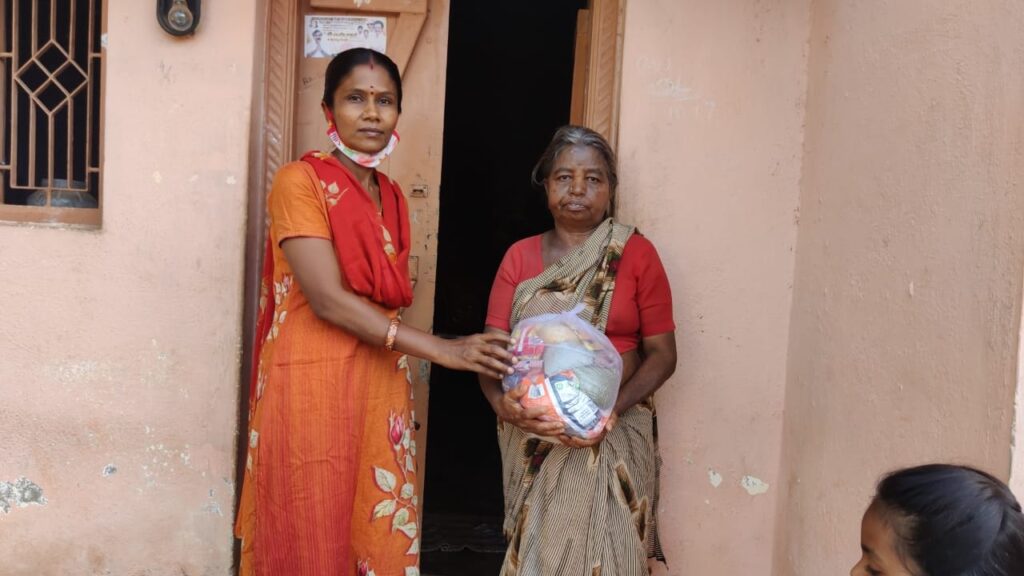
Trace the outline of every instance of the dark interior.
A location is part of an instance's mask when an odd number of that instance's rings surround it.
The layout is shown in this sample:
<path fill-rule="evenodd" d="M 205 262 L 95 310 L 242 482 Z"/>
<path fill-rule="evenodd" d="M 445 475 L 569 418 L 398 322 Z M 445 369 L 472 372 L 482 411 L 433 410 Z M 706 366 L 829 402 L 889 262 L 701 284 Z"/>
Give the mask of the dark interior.
<path fill-rule="evenodd" d="M 586 0 L 532 0 L 516 2 L 481 2 L 477 0 L 452 0 L 451 5 L 440 209 L 438 275 L 433 329 L 439 334 L 464 335 L 482 331 L 491 283 L 506 249 L 517 240 L 550 229 L 551 222 L 542 191 L 530 184 L 531 169 L 556 129 L 569 121 L 577 11 L 586 6 Z M 423 573 L 435 575 L 496 574 L 504 552 L 500 524 L 503 512 L 502 479 L 493 412 L 480 392 L 475 375 L 455 372 L 434 365 L 430 385 L 430 413 L 424 502 Z"/>

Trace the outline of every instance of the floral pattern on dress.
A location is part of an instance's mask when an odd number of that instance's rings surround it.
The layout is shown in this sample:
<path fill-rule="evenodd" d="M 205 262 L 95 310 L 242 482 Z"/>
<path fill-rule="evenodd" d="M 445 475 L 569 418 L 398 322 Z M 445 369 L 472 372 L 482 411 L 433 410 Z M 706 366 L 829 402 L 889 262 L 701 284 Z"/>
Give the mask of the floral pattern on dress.
<path fill-rule="evenodd" d="M 406 379 L 409 385 L 410 394 L 409 399 L 414 401 L 414 393 L 412 373 L 408 355 L 402 355 L 397 362 L 397 370 L 404 370 Z M 415 417 L 413 415 L 411 420 L 415 421 Z"/>
<path fill-rule="evenodd" d="M 392 264 L 396 263 L 398 254 L 393 244 L 392 236 L 386 227 L 382 225 L 381 227 L 383 232 L 384 244 L 384 250 Z"/>
<path fill-rule="evenodd" d="M 387 432 L 400 477 L 384 467 L 375 466 L 373 471 L 375 483 L 379 490 L 387 496 L 374 507 L 372 521 L 390 517 L 392 534 L 401 532 L 412 541 L 406 553 L 408 555 L 418 555 L 420 548 L 419 532 L 416 518 L 419 499 L 415 492 L 414 480 L 416 476 L 415 455 L 416 445 L 412 436 L 411 419 L 407 420 L 405 416 L 393 411 L 389 414 Z"/>
<path fill-rule="evenodd" d="M 269 285 L 267 280 L 262 280 L 260 286 L 259 305 L 258 314 L 258 318 L 262 316 L 266 309 L 268 301 L 269 289 Z"/>
<path fill-rule="evenodd" d="M 375 572 L 371 566 L 369 560 L 359 560 L 357 563 L 357 576 L 376 576 Z M 419 568 L 415 567 L 405 567 L 404 576 L 420 576 Z"/>
<path fill-rule="evenodd" d="M 293 283 L 291 275 L 284 275 L 280 282 L 274 282 L 274 303 L 275 303 L 273 320 L 267 337 L 268 341 L 278 338 L 280 326 L 285 322 L 287 314 L 284 303 L 291 290 Z"/>
<path fill-rule="evenodd" d="M 263 366 L 263 362 L 260 362 L 258 368 L 256 395 L 257 400 L 262 398 L 265 389 L 267 378 L 267 374 Z"/>
<path fill-rule="evenodd" d="M 323 181 L 319 181 L 325 193 L 325 200 L 329 208 L 335 207 L 343 195 L 348 192 L 348 188 L 340 189 L 336 182 L 327 183 Z"/>
<path fill-rule="evenodd" d="M 375 571 L 371 568 L 368 560 L 359 560 L 357 563 L 357 576 L 376 576 Z"/>

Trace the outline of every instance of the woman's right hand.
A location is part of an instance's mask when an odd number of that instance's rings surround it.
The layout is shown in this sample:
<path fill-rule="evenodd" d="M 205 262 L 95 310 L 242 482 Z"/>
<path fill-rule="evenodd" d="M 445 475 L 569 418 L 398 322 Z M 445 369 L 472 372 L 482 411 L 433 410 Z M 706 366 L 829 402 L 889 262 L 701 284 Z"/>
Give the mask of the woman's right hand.
<path fill-rule="evenodd" d="M 526 432 L 541 436 L 556 437 L 563 434 L 565 429 L 564 423 L 541 420 L 538 418 L 547 413 L 544 407 L 540 406 L 529 408 L 524 408 L 520 401 L 527 391 L 525 385 L 505 393 L 492 405 L 499 419 L 515 426 Z"/>
<path fill-rule="evenodd" d="M 488 332 L 458 338 L 446 341 L 446 348 L 439 363 L 451 369 L 476 372 L 500 380 L 513 372 L 514 357 L 508 350 L 511 343 L 510 337 L 506 334 L 499 332 Z"/>

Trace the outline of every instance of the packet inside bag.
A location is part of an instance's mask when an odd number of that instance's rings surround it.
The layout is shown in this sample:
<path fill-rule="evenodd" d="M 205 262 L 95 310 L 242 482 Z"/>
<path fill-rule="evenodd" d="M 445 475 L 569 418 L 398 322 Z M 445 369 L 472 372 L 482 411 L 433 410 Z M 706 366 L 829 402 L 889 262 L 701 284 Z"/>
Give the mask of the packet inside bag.
<path fill-rule="evenodd" d="M 562 313 L 541 315 L 522 319 L 512 331 L 513 346 L 511 350 L 518 360 L 513 373 L 503 379 L 503 391 L 517 389 L 525 392 L 520 402 L 525 408 L 542 407 L 546 413 L 540 419 L 564 422 L 566 435 L 589 439 L 598 436 L 604 429 L 616 401 L 622 374 L 622 359 L 608 338 L 589 323 L 576 315 L 584 308 L 582 304 L 572 310 Z"/>

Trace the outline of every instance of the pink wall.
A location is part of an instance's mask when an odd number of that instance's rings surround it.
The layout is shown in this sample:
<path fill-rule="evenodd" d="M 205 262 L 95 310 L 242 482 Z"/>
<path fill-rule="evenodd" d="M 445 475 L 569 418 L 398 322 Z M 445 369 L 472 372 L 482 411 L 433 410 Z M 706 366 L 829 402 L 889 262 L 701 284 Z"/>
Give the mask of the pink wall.
<path fill-rule="evenodd" d="M 1024 76 L 1024 4 L 1013 0 L 979 2 L 910 0 L 875 4 L 817 0 L 813 5 L 799 238 L 789 359 L 784 462 L 789 493 L 779 531 L 778 574 L 844 574 L 859 556 L 859 519 L 879 475 L 890 468 L 936 459 L 980 465 L 1005 478 L 1009 475 L 1024 255 Z"/>
<path fill-rule="evenodd" d="M 620 138 L 620 215 L 640 228 L 656 244 L 670 276 L 674 294 L 680 360 L 677 373 L 658 395 L 663 471 L 663 498 L 659 509 L 663 540 L 672 574 L 739 575 L 767 574 L 772 561 L 775 513 L 780 492 L 779 469 L 791 296 L 796 241 L 809 2 L 781 0 L 752 3 L 663 0 L 627 2 Z"/>
<path fill-rule="evenodd" d="M 665 261 L 676 294 L 680 371 L 658 396 L 665 461 L 661 518 L 671 574 L 845 574 L 857 555 L 859 520 L 878 475 L 893 467 L 938 459 L 972 463 L 1009 477 L 1020 337 L 1024 240 L 1024 92 L 1024 6 L 1013 2 L 900 2 L 858 7 L 848 2 L 821 0 L 814 2 L 705 3 L 657 1 L 628 3 L 621 116 L 621 214 L 653 238 Z M 747 475 L 764 481 L 762 495 L 741 482 Z M 1024 476 L 1024 447 L 1016 444 L 1018 474 Z"/>
<path fill-rule="evenodd" d="M 45 505 L 16 506 L 0 519 L 4 548 L 2 574 L 39 576 L 72 574 L 161 575 L 227 574 L 231 561 L 240 318 L 255 6 L 251 0 L 206 1 L 198 36 L 174 41 L 156 24 L 152 1 L 108 0 L 104 226 L 99 230 L 0 225 L 0 269 L 5 293 L 0 306 L 0 462 L 0 482 L 25 478 L 42 488 Z"/>
<path fill-rule="evenodd" d="M 627 4 L 620 140 L 622 215 L 655 241 L 673 281 L 680 352 L 679 370 L 658 397 L 664 466 L 661 522 L 672 574 L 742 575 L 843 573 L 856 556 L 858 519 L 875 479 L 884 469 L 929 459 L 963 460 L 1009 475 L 1024 270 L 1024 129 L 1018 120 L 1024 113 L 1024 6 L 1010 0 L 980 3 L 914 0 L 861 7 L 837 0 L 710 3 L 688 0 L 646 0 Z M 104 222 L 102 231 L 0 225 L 0 268 L 6 293 L 0 308 L 0 482 L 32 481 L 46 500 L 0 513 L 7 553 L 1 572 L 14 575 L 226 573 L 230 564 L 248 137 L 256 6 L 249 0 L 207 2 L 198 36 L 174 41 L 156 26 L 150 2 L 110 0 Z M 404 134 L 416 145 L 395 156 L 394 174 L 407 186 L 426 182 L 432 194 L 414 205 L 422 252 L 420 298 L 432 292 L 441 101 L 406 113 Z M 442 97 L 446 1 L 433 1 L 434 14 L 410 66 L 409 89 Z M 1024 450 L 1018 441 L 1016 466 L 1024 471 Z"/>

